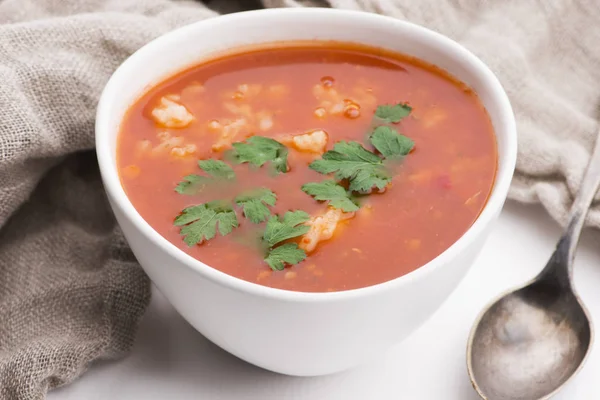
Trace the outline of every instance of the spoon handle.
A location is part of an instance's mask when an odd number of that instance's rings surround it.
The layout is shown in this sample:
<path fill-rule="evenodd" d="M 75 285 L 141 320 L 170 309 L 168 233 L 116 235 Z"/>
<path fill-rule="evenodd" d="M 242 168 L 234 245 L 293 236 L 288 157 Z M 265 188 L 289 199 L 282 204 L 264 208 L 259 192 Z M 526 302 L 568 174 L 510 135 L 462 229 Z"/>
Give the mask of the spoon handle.
<path fill-rule="evenodd" d="M 597 139 L 590 160 L 579 189 L 576 195 L 570 210 L 566 229 L 561 237 L 551 258 L 547 265 L 539 276 L 553 276 L 558 279 L 560 283 L 569 286 L 572 274 L 572 266 L 576 250 L 589 208 L 600 185 L 600 140 Z"/>

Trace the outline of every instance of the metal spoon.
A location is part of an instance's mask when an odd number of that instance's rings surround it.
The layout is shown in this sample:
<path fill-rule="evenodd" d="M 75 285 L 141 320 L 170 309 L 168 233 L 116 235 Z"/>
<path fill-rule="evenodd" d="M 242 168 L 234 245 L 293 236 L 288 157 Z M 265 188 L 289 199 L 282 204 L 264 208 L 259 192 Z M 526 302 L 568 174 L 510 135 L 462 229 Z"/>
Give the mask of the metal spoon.
<path fill-rule="evenodd" d="M 522 287 L 501 296 L 486 308 L 475 322 L 469 338 L 467 353 L 468 372 L 474 388 L 484 400 L 541 400 L 548 399 L 559 391 L 566 382 L 580 370 L 591 347 L 593 328 L 587 311 L 572 287 L 572 269 L 574 256 L 586 215 L 600 184 L 600 140 L 597 141 L 585 175 L 571 209 L 567 227 L 547 265 L 537 277 Z"/>

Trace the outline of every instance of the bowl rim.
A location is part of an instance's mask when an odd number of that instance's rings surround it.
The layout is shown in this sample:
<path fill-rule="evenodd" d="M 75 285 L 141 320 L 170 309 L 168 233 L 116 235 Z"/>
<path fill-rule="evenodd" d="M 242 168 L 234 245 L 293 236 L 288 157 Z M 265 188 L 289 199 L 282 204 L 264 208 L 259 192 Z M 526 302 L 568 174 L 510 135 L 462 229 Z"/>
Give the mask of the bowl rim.
<path fill-rule="evenodd" d="M 512 108 L 507 95 L 496 76 L 479 58 L 457 42 L 435 31 L 413 23 L 387 16 L 367 12 L 326 8 L 278 8 L 247 11 L 213 17 L 186 25 L 160 36 L 146 44 L 126 59 L 113 73 L 102 92 L 98 105 L 96 117 L 95 138 L 98 161 L 102 178 L 107 194 L 136 228 L 147 239 L 177 261 L 216 284 L 261 297 L 293 302 L 333 302 L 359 298 L 390 290 L 395 290 L 414 281 L 423 279 L 448 263 L 468 247 L 494 218 L 506 199 L 516 163 L 517 147 L 516 124 Z M 500 110 L 501 119 L 505 125 L 506 154 L 502 157 L 503 167 L 496 170 L 496 181 L 487 202 L 478 217 L 463 235 L 436 257 L 411 272 L 388 281 L 368 286 L 336 292 L 304 292 L 279 289 L 244 280 L 220 271 L 194 258 L 167 240 L 151 227 L 139 214 L 127 196 L 121 184 L 117 167 L 112 161 L 109 136 L 113 128 L 110 124 L 110 100 L 119 94 L 120 82 L 127 79 L 134 70 L 133 66 L 138 58 L 157 57 L 157 51 L 176 37 L 192 37 L 200 26 L 204 30 L 212 27 L 232 24 L 245 19 L 288 14 L 355 19 L 359 19 L 368 24 L 386 22 L 437 42 L 437 47 L 449 47 L 457 58 L 467 60 L 478 69 Z M 272 41 L 258 42 L 266 45 Z M 496 139 L 498 133 L 494 130 Z"/>

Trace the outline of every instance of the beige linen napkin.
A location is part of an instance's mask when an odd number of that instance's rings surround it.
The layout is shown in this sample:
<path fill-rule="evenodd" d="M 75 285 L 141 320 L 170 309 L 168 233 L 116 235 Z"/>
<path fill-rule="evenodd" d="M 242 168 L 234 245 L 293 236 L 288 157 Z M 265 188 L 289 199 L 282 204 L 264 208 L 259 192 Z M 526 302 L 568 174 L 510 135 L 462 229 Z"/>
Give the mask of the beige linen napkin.
<path fill-rule="evenodd" d="M 74 380 L 93 360 L 119 358 L 131 348 L 137 324 L 149 301 L 149 282 L 133 258 L 114 221 L 102 191 L 93 150 L 94 113 L 99 93 L 111 73 L 128 55 L 153 38 L 180 25 L 216 15 L 199 2 L 181 0 L 0 0 L 0 400 L 27 400 L 43 398 L 46 390 Z M 477 54 L 496 72 L 508 92 L 517 115 L 520 145 L 517 173 L 509 196 L 523 202 L 541 202 L 556 220 L 563 222 L 594 143 L 600 84 L 600 6 L 596 0 L 309 0 L 262 0 L 265 7 L 290 6 L 327 6 L 381 13 L 423 24 L 456 39 Z M 242 7 L 231 0 L 215 0 L 209 3 L 233 11 Z M 593 226 L 600 226 L 600 208 L 595 208 L 588 219 Z"/>
<path fill-rule="evenodd" d="M 103 86 L 116 67 L 132 52 L 155 37 L 180 25 L 217 15 L 198 2 L 159 0 L 0 0 L 0 400 L 30 400 L 43 398 L 46 390 L 73 380 L 94 360 L 118 358 L 131 349 L 137 324 L 149 302 L 150 282 L 134 259 L 116 225 L 103 193 L 93 149 L 95 108 Z"/>

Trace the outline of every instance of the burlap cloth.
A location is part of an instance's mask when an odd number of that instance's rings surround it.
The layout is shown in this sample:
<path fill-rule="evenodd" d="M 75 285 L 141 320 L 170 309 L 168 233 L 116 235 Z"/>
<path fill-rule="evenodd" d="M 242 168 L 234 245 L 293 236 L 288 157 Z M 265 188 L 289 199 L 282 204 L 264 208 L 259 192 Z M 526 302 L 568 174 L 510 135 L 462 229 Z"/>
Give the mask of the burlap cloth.
<path fill-rule="evenodd" d="M 0 207 L 0 400 L 42 399 L 46 390 L 72 381 L 94 360 L 121 357 L 131 348 L 139 320 L 150 300 L 149 282 L 124 242 L 103 194 L 93 150 L 94 115 L 97 99 L 109 75 L 129 54 L 153 38 L 183 24 L 217 15 L 200 2 L 178 0 L 0 0 Z M 428 26 L 457 40 L 481 57 L 498 75 L 509 94 L 518 119 L 519 139 L 519 159 L 510 197 L 522 202 L 540 202 L 556 220 L 563 222 L 594 143 L 600 87 L 600 1 L 596 0 L 494 0 L 343 0 L 317 1 L 263 0 L 265 7 L 313 5 L 365 10 L 402 18 Z M 217 7 L 230 12 L 241 7 L 237 2 L 219 0 Z M 600 209 L 593 209 L 588 223 L 600 227 Z"/>

